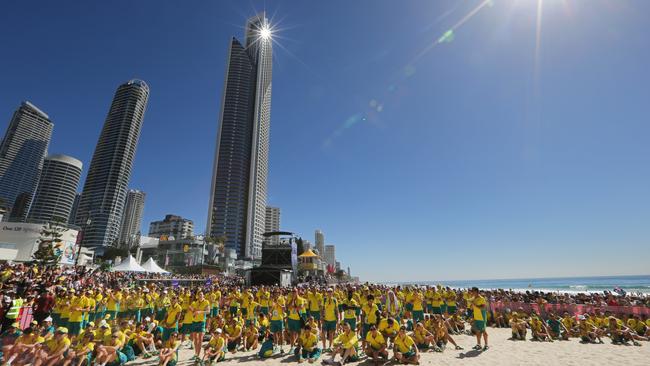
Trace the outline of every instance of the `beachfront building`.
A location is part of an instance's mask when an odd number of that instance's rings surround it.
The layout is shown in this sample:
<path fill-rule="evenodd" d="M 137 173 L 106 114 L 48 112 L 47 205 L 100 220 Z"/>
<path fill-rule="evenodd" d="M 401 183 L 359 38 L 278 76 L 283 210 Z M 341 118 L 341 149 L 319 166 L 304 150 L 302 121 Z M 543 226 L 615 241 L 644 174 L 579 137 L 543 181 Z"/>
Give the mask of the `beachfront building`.
<path fill-rule="evenodd" d="M 276 232 L 280 230 L 280 208 L 276 207 L 267 206 L 266 209 L 265 228 L 265 232 Z M 274 245 L 278 245 L 280 241 L 280 236 L 273 236 L 268 239 L 270 243 Z"/>
<path fill-rule="evenodd" d="M 82 245 L 97 250 L 100 255 L 106 246 L 117 243 L 121 222 L 138 141 L 149 96 L 149 87 L 144 81 L 133 79 L 119 86 L 115 94 L 94 152 L 85 182 L 75 220 L 75 224 L 83 228 Z"/>
<path fill-rule="evenodd" d="M 72 157 L 58 154 L 48 156 L 44 161 L 40 178 L 27 219 L 30 222 L 40 222 L 59 221 L 66 226 L 73 207 L 82 171 L 82 162 Z"/>
<path fill-rule="evenodd" d="M 194 230 L 194 221 L 181 217 L 182 216 L 167 214 L 163 220 L 150 222 L 149 231 L 148 235 L 151 237 L 162 238 L 168 238 L 183 239 L 191 237 L 194 235 L 193 228 Z"/>
<path fill-rule="evenodd" d="M 325 245 L 324 251 L 323 258 L 326 264 L 335 268 L 336 264 L 335 245 Z"/>
<path fill-rule="evenodd" d="M 0 207 L 3 211 L 9 211 L 7 216 L 12 221 L 23 221 L 27 214 L 31 201 L 36 189 L 53 130 L 53 124 L 48 115 L 26 100 L 14 113 L 10 121 L 3 139 L 0 145 Z"/>
<path fill-rule="evenodd" d="M 133 189 L 128 191 L 123 213 L 119 240 L 120 246 L 129 249 L 138 243 L 138 239 L 142 222 L 142 218 L 146 193 L 142 191 Z"/>
<path fill-rule="evenodd" d="M 254 259 L 261 259 L 263 233 L 265 229 L 270 121 L 272 64 L 272 41 L 268 20 L 263 12 L 246 21 L 244 44 L 233 37 L 230 44 L 223 92 L 217 145 L 215 154 L 207 223 L 207 230 L 210 237 L 226 237 L 225 246 L 236 250 L 239 258 Z"/>

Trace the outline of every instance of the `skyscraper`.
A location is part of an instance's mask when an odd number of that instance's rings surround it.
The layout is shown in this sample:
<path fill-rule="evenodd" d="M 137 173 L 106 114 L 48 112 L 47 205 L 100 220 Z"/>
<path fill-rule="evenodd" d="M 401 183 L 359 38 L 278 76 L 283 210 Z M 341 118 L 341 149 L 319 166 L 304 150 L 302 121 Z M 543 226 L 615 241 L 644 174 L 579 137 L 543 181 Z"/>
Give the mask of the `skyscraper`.
<path fill-rule="evenodd" d="M 270 28 L 264 12 L 249 19 L 246 25 L 244 45 L 234 37 L 230 41 L 221 107 L 217 147 L 216 147 L 207 224 L 209 235 L 213 237 L 226 236 L 225 244 L 227 248 L 235 249 L 239 258 L 261 258 L 262 235 L 264 231 L 267 187 L 271 94 L 272 60 L 272 44 Z"/>
<path fill-rule="evenodd" d="M 280 208 L 268 206 L 266 207 L 265 222 L 265 232 L 272 232 L 280 230 Z M 280 243 L 280 236 L 271 236 L 270 239 L 270 243 L 276 245 Z"/>
<path fill-rule="evenodd" d="M 81 197 L 81 193 L 76 193 L 74 200 L 69 217 L 68 218 L 68 223 L 70 224 L 74 224 Z"/>
<path fill-rule="evenodd" d="M 315 247 L 321 257 L 321 258 L 325 258 L 325 244 L 324 233 L 320 230 L 317 229 L 315 232 Z"/>
<path fill-rule="evenodd" d="M 143 211 L 146 194 L 139 190 L 129 190 L 127 194 L 121 225 L 119 240 L 120 245 L 130 249 L 136 242 L 136 237 L 140 232 Z"/>
<path fill-rule="evenodd" d="M 11 211 L 10 216 L 12 220 L 20 220 L 24 219 L 37 186 L 44 159 L 46 155 L 53 128 L 53 124 L 48 115 L 26 100 L 14 113 L 0 146 L 0 195 L 1 205 Z"/>
<path fill-rule="evenodd" d="M 62 155 L 50 155 L 45 158 L 40 178 L 28 216 L 28 221 L 46 221 L 59 220 L 66 224 L 72 210 L 82 171 L 82 162 L 70 156 Z"/>
<path fill-rule="evenodd" d="M 332 266 L 336 266 L 336 264 L 335 245 L 325 245 L 323 258 L 327 264 Z"/>
<path fill-rule="evenodd" d="M 83 189 L 74 224 L 81 226 L 83 230 L 82 245 L 96 248 L 115 243 L 118 238 L 123 211 L 134 158 L 149 95 L 149 88 L 145 82 L 140 80 L 131 80 L 119 86 L 116 92 L 93 155 Z"/>

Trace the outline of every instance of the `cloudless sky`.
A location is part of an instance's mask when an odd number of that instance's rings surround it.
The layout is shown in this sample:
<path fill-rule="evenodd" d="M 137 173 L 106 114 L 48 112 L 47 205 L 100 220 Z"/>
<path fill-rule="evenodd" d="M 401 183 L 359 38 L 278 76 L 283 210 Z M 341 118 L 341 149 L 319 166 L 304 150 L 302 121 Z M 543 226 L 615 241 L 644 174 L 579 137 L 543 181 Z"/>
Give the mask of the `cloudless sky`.
<path fill-rule="evenodd" d="M 323 229 L 327 243 L 337 244 L 337 258 L 364 280 L 384 281 L 507 278 L 650 273 L 650 66 L 650 1 L 544 0 L 540 20 L 536 0 L 498 0 L 481 7 L 482 1 L 280 1 L 276 2 L 220 1 L 47 1 L 11 0 L 0 3 L 0 132 L 22 100 L 29 100 L 49 114 L 55 124 L 50 152 L 67 154 L 83 160 L 86 171 L 116 87 L 134 76 L 148 82 L 151 92 L 130 186 L 147 192 L 142 228 L 170 212 L 194 220 L 197 233 L 204 232 L 228 42 L 232 35 L 241 39 L 246 18 L 265 8 L 272 18 L 275 30 L 269 190 L 269 204 L 282 207 L 281 226 L 313 241 L 314 229 Z"/>

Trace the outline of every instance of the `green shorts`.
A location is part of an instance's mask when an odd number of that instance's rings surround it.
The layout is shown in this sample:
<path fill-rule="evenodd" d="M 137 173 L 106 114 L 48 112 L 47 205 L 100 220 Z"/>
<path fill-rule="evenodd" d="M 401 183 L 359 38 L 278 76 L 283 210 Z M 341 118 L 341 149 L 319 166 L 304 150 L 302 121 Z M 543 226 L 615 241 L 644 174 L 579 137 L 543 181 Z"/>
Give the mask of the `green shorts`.
<path fill-rule="evenodd" d="M 413 313 L 413 320 L 415 323 L 419 322 L 424 321 L 424 312 L 421 310 L 414 310 Z"/>
<path fill-rule="evenodd" d="M 324 321 L 323 326 L 323 331 L 327 332 L 328 331 L 336 331 L 337 323 L 336 321 Z"/>
<path fill-rule="evenodd" d="M 217 307 L 212 307 L 210 315 L 211 317 L 215 317 L 218 316 L 219 312 L 219 308 Z"/>
<path fill-rule="evenodd" d="M 415 351 L 411 350 L 410 351 L 403 353 L 403 357 L 407 358 L 407 359 L 412 357 L 415 356 Z"/>
<path fill-rule="evenodd" d="M 474 320 L 474 328 L 480 332 L 484 332 L 486 329 L 486 322 L 483 320 Z"/>
<path fill-rule="evenodd" d="M 192 331 L 192 329 L 193 323 L 185 324 L 185 323 L 181 325 L 180 332 L 182 334 L 186 334 L 186 335 L 191 333 Z"/>
<path fill-rule="evenodd" d="M 419 351 L 420 350 L 425 350 L 429 348 L 429 345 L 427 344 L 416 344 L 416 345 Z"/>
<path fill-rule="evenodd" d="M 195 333 L 205 333 L 206 326 L 206 322 L 204 321 L 202 322 L 193 322 L 192 325 L 192 332 Z"/>
<path fill-rule="evenodd" d="M 413 304 L 409 303 L 408 302 L 405 306 L 406 310 L 410 312 L 411 311 L 413 310 Z"/>
<path fill-rule="evenodd" d="M 271 333 L 275 333 L 282 332 L 284 328 L 284 325 L 282 320 L 271 320 L 270 323 L 270 329 Z"/>
<path fill-rule="evenodd" d="M 267 315 L 268 315 L 269 311 L 269 308 L 267 307 L 261 307 L 260 310 L 261 313 Z"/>
<path fill-rule="evenodd" d="M 455 306 L 449 305 L 448 308 L 448 313 L 451 314 L 456 314 L 457 310 L 457 307 Z"/>
<path fill-rule="evenodd" d="M 300 332 L 301 327 L 301 323 L 300 320 L 292 319 L 289 318 L 288 321 L 288 330 L 294 332 Z"/>
<path fill-rule="evenodd" d="M 442 314 L 442 312 L 441 307 L 437 307 L 433 306 L 432 309 L 432 313 L 435 314 Z"/>
<path fill-rule="evenodd" d="M 168 340 L 173 332 L 178 332 L 178 327 L 166 328 L 166 326 L 163 330 L 162 336 L 162 340 L 164 341 Z"/>
<path fill-rule="evenodd" d="M 234 306 L 230 306 L 229 309 L 229 311 L 231 315 L 235 315 L 239 309 L 238 307 Z"/>
<path fill-rule="evenodd" d="M 446 313 L 447 311 L 447 306 L 446 304 L 442 304 L 441 307 L 441 309 L 442 313 Z"/>
<path fill-rule="evenodd" d="M 68 328 L 69 334 L 74 335 L 79 335 L 81 331 L 81 322 L 68 322 Z"/>
<path fill-rule="evenodd" d="M 310 314 L 315 320 L 319 321 L 320 319 L 321 312 L 319 311 L 310 311 Z"/>

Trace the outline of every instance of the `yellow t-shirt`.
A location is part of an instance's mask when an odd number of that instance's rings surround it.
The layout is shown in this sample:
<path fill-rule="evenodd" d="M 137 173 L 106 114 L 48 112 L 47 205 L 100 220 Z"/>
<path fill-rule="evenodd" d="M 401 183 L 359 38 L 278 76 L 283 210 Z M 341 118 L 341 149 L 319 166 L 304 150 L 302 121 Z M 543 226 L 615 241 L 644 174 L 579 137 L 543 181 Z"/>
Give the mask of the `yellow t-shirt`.
<path fill-rule="evenodd" d="M 119 292 L 115 292 L 112 297 L 108 297 L 108 298 L 106 302 L 107 310 L 110 311 L 116 311 L 120 305 L 120 303 L 122 300 L 122 294 Z"/>
<path fill-rule="evenodd" d="M 194 311 L 206 311 L 209 313 L 211 306 L 210 301 L 204 298 L 205 299 L 201 301 L 197 300 L 192 303 L 192 307 Z M 200 313 L 193 316 L 193 322 L 204 322 L 206 319 L 207 314 Z"/>
<path fill-rule="evenodd" d="M 271 320 L 274 321 L 282 321 L 284 318 L 284 310 L 281 304 L 277 303 L 273 303 L 271 309 Z"/>
<path fill-rule="evenodd" d="M 233 336 L 241 335 L 242 327 L 240 324 L 236 323 L 233 325 L 229 324 L 225 326 L 225 329 L 224 329 L 227 334 L 232 337 Z"/>
<path fill-rule="evenodd" d="M 81 342 L 75 345 L 72 349 L 76 352 L 84 351 L 82 350 L 87 349 L 88 352 L 92 352 L 94 349 L 95 343 L 86 341 L 87 342 Z"/>
<path fill-rule="evenodd" d="M 473 319 L 475 320 L 484 321 L 488 319 L 484 319 L 483 315 L 483 311 L 484 311 L 488 310 L 484 307 L 482 308 L 479 306 L 487 304 L 486 300 L 483 296 L 479 295 L 478 296 L 474 298 L 472 303 L 473 307 Z"/>
<path fill-rule="evenodd" d="M 413 311 L 423 311 L 423 296 L 419 293 L 421 292 L 414 292 L 411 297 L 411 300 L 413 304 Z"/>
<path fill-rule="evenodd" d="M 334 341 L 335 344 L 339 344 L 343 346 L 343 348 L 349 349 L 347 348 L 355 347 L 358 343 L 358 339 L 356 334 L 353 330 L 348 333 L 344 332 L 345 333 L 340 334 Z"/>
<path fill-rule="evenodd" d="M 208 343 L 208 346 L 214 350 L 224 350 L 225 344 L 225 338 L 221 337 L 212 337 Z"/>
<path fill-rule="evenodd" d="M 30 345 L 44 342 L 44 338 L 35 333 L 33 333 L 29 335 L 23 334 L 16 339 L 15 344 L 21 344 Z"/>
<path fill-rule="evenodd" d="M 323 304 L 324 316 L 324 320 L 327 321 L 336 321 L 337 319 L 336 311 L 338 308 L 338 301 L 334 298 L 329 299 L 325 299 Z"/>
<path fill-rule="evenodd" d="M 316 312 L 320 311 L 320 308 L 323 301 L 323 296 L 319 293 L 309 293 L 308 295 L 309 309 L 312 312 Z"/>
<path fill-rule="evenodd" d="M 45 342 L 45 345 L 49 351 L 50 354 L 53 354 L 59 352 L 64 349 L 70 346 L 71 342 L 69 338 L 65 336 L 59 340 L 57 340 L 54 338 L 49 340 Z"/>
<path fill-rule="evenodd" d="M 353 299 L 351 299 L 346 301 L 346 305 L 349 307 L 344 311 L 344 318 L 347 319 L 356 319 L 356 314 L 355 309 L 359 307 L 358 302 Z"/>
<path fill-rule="evenodd" d="M 393 326 L 389 326 L 387 319 L 382 319 L 379 324 L 378 329 L 381 332 L 389 335 L 393 335 L 397 333 L 398 332 L 400 327 L 398 323 L 399 322 L 394 321 L 392 325 Z"/>
<path fill-rule="evenodd" d="M 374 304 L 366 304 L 366 305 L 362 307 L 362 310 L 365 315 L 364 323 L 367 324 L 376 324 L 377 322 L 377 313 L 379 310 L 377 305 L 373 303 Z"/>
<path fill-rule="evenodd" d="M 449 306 L 456 306 L 456 293 L 452 290 L 445 292 L 445 303 Z"/>
<path fill-rule="evenodd" d="M 443 302 L 442 296 L 440 292 L 438 292 L 436 291 L 432 293 L 431 298 L 431 303 L 432 307 L 441 307 L 441 306 Z"/>
<path fill-rule="evenodd" d="M 79 310 L 75 310 L 75 308 L 85 308 L 87 305 L 87 299 L 85 296 L 76 297 L 70 300 L 70 305 L 69 322 L 81 322 L 83 319 L 83 311 Z"/>
<path fill-rule="evenodd" d="M 164 347 L 164 348 L 171 349 L 178 349 L 179 345 L 180 347 L 181 341 L 179 340 L 175 340 L 169 339 L 165 342 Z M 173 361 L 177 361 L 177 352 L 174 352 L 172 355 L 172 359 Z"/>
<path fill-rule="evenodd" d="M 302 332 L 299 337 L 300 343 L 304 349 L 308 351 L 312 351 L 317 344 L 318 342 L 318 338 L 315 333 L 309 332 Z"/>
<path fill-rule="evenodd" d="M 411 351 L 415 344 L 414 340 L 409 336 L 404 334 L 404 337 L 397 336 L 394 341 L 394 344 L 399 352 L 404 353 Z"/>
<path fill-rule="evenodd" d="M 381 349 L 382 347 L 386 345 L 386 343 L 385 339 L 381 333 L 376 331 L 374 335 L 373 336 L 372 332 L 368 332 L 366 336 L 366 342 L 371 345 L 371 347 L 377 350 Z"/>

